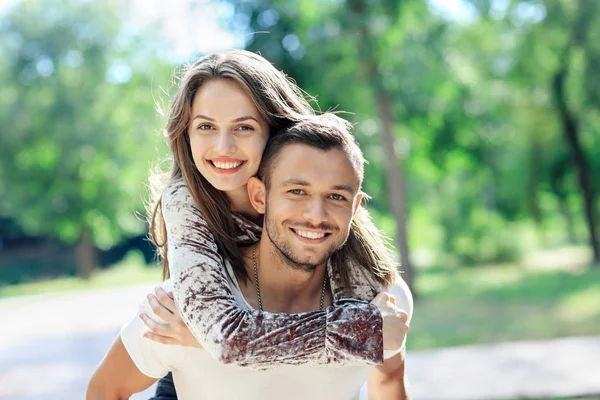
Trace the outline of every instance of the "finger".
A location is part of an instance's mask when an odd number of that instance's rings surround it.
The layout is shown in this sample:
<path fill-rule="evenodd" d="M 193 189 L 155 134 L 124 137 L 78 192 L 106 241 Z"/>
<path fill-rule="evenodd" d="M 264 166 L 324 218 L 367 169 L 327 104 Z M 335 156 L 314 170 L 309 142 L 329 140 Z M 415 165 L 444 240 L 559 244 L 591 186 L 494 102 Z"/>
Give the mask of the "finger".
<path fill-rule="evenodd" d="M 158 287 L 156 290 L 156 296 L 163 307 L 165 307 L 168 311 L 172 313 L 172 314 L 176 312 L 175 302 L 174 302 L 173 298 L 168 296 L 168 295 L 162 288 Z"/>
<path fill-rule="evenodd" d="M 172 345 L 179 344 L 179 342 L 172 338 L 152 333 L 153 332 L 145 332 L 143 336 L 148 339 L 159 343 Z"/>
<path fill-rule="evenodd" d="M 396 300 L 394 296 L 393 295 L 389 295 L 389 299 L 388 301 L 394 305 L 396 304 Z"/>
<path fill-rule="evenodd" d="M 156 315 L 158 317 L 171 325 L 173 318 L 173 313 L 165 307 L 161 303 L 154 295 L 151 294 L 147 296 L 149 304 L 152 310 Z"/>
<path fill-rule="evenodd" d="M 171 299 L 175 299 L 174 298 L 173 292 L 168 292 L 167 294 Z"/>
<path fill-rule="evenodd" d="M 406 324 L 408 320 L 408 315 L 405 311 L 399 310 L 401 311 L 397 311 L 397 316 Z"/>
<path fill-rule="evenodd" d="M 150 330 L 153 333 L 164 336 L 172 337 L 172 332 L 168 325 L 158 323 L 151 318 L 145 314 L 140 314 L 140 317 L 144 323 Z"/>
<path fill-rule="evenodd" d="M 386 292 L 381 292 L 377 294 L 377 296 L 370 302 L 373 303 L 379 304 L 382 303 L 384 304 L 389 301 L 389 294 Z"/>

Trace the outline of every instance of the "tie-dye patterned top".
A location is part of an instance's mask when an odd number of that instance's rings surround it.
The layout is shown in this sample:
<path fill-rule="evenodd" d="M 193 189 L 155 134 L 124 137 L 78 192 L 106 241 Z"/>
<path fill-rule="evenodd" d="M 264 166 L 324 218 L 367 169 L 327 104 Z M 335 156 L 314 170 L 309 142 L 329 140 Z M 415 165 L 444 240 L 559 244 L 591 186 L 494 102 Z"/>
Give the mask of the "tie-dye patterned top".
<path fill-rule="evenodd" d="M 221 362 L 262 369 L 284 364 L 378 365 L 383 362 L 382 318 L 377 308 L 368 302 L 383 288 L 367 274 L 363 268 L 350 264 L 353 285 L 344 291 L 340 284 L 339 274 L 329 264 L 328 269 L 334 304 L 325 310 L 295 314 L 273 313 L 242 309 L 235 300 L 227 279 L 227 273 L 213 236 L 206 222 L 183 181 L 179 180 L 169 186 L 162 195 L 162 211 L 167 231 L 168 257 L 175 301 L 185 322 L 198 341 L 213 358 Z M 238 230 L 237 241 L 245 245 L 258 241 L 262 228 L 235 213 L 234 218 Z"/>

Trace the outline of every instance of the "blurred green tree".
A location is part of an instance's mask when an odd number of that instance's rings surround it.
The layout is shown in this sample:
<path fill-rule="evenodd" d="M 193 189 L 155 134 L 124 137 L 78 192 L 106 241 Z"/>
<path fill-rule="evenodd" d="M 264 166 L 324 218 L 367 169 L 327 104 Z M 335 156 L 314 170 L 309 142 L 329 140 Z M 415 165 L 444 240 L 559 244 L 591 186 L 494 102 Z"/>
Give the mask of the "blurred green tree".
<path fill-rule="evenodd" d="M 500 14 L 493 1 L 471 1 L 482 17 L 479 26 L 494 26 L 501 40 L 510 43 L 509 48 L 495 56 L 510 93 L 509 97 L 516 101 L 509 109 L 509 123 L 524 128 L 522 132 L 527 138 L 530 156 L 525 170 L 528 174 L 528 186 L 525 192 L 529 215 L 541 226 L 544 218 L 543 208 L 540 203 L 545 191 L 552 193 L 559 204 L 551 209 L 563 217 L 569 242 L 577 242 L 575 215 L 581 213 L 587 229 L 588 241 L 594 262 L 600 262 L 600 245 L 597 230 L 597 214 L 598 202 L 596 190 L 600 180 L 593 171 L 599 157 L 589 150 L 598 145 L 598 110 L 599 106 L 597 69 L 600 65 L 600 49 L 597 38 L 600 33 L 600 9 L 597 2 L 575 0 L 530 2 L 510 0 Z"/>
<path fill-rule="evenodd" d="M 597 81 L 597 72 L 600 65 L 600 47 L 597 40 L 600 33 L 600 9 L 598 2 L 583 0 L 571 3 L 572 11 L 558 3 L 554 7 L 550 7 L 550 13 L 547 19 L 549 24 L 556 24 L 555 18 L 561 23 L 566 15 L 572 14 L 567 23 L 566 42 L 560 58 L 559 65 L 552 79 L 552 86 L 556 107 L 560 121 L 563 135 L 571 154 L 583 203 L 584 212 L 588 228 L 589 242 L 595 263 L 600 263 L 600 245 L 597 229 L 597 196 L 590 166 L 589 158 L 582 143 L 582 131 L 591 128 L 580 114 L 587 114 L 591 111 L 595 113 L 600 105 Z M 567 79 L 571 70 L 578 67 L 578 63 L 583 64 L 585 69 L 577 83 L 574 95 L 578 99 L 574 101 L 568 99 L 567 89 Z M 574 54 L 579 50 L 580 54 Z"/>
<path fill-rule="evenodd" d="M 151 87 L 152 78 L 170 73 L 148 54 L 143 54 L 134 36 L 124 37 L 116 2 L 29 0 L 18 3 L 2 16 L 0 23 L 0 53 L 4 61 L 0 69 L 0 124 L 3 128 L 0 137 L 0 191 L 5 194 L 0 199 L 0 214 L 18 222 L 28 234 L 55 237 L 68 244 L 76 244 L 78 271 L 82 277 L 88 278 L 96 264 L 96 247 L 107 248 L 116 243 L 123 237 L 144 232 L 145 226 L 134 212 L 143 210 L 142 200 L 151 163 L 156 158 L 157 136 L 160 120 L 156 112 Z"/>

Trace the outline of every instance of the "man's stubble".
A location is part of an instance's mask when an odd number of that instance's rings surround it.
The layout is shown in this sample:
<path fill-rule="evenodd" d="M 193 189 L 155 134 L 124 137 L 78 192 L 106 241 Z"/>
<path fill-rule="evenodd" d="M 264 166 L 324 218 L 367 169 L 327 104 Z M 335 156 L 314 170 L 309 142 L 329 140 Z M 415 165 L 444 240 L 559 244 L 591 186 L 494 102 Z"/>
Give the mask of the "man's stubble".
<path fill-rule="evenodd" d="M 310 263 L 302 262 L 300 255 L 294 253 L 292 246 L 281 237 L 278 223 L 272 218 L 268 211 L 268 201 L 265 202 L 265 221 L 264 228 L 272 244 L 272 249 L 275 254 L 282 262 L 282 264 L 288 266 L 293 269 L 300 269 L 309 272 L 314 272 L 317 267 L 327 262 L 333 253 L 343 246 L 347 239 L 348 235 L 344 238 L 344 241 L 337 246 L 333 246 L 327 250 L 323 256 L 315 263 Z M 301 227 L 314 229 L 335 230 L 335 227 L 325 224 L 318 226 L 313 226 L 305 222 L 293 224 L 295 228 Z"/>

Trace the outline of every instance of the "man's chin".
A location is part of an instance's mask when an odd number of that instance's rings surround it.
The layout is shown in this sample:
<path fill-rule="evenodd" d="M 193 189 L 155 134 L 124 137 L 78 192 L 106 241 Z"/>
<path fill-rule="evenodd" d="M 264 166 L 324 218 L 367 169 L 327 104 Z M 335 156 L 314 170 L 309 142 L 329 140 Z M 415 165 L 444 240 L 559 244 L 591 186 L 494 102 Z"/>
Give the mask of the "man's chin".
<path fill-rule="evenodd" d="M 295 262 L 290 264 L 291 267 L 297 270 L 302 270 L 308 272 L 314 272 L 320 264 L 305 263 Z"/>
<path fill-rule="evenodd" d="M 297 269 L 302 269 L 306 271 L 312 272 L 316 270 L 319 266 L 325 264 L 327 261 L 328 257 L 316 258 L 306 258 L 302 259 L 300 258 L 288 259 L 288 261 L 291 261 L 292 266 Z"/>

